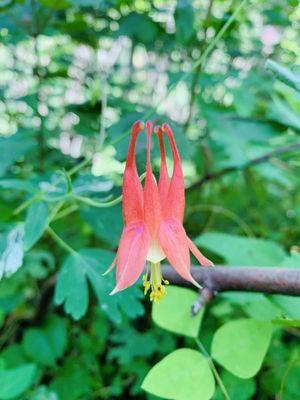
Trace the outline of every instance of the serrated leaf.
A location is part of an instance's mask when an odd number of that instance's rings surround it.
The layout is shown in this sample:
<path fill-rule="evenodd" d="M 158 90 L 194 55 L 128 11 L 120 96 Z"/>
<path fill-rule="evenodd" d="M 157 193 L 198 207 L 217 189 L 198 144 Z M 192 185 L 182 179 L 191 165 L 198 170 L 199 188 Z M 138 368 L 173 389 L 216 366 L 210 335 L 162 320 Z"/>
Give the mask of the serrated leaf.
<path fill-rule="evenodd" d="M 142 384 L 142 389 L 156 396 L 169 399 L 182 400 L 208 400 L 212 398 L 215 390 L 215 383 L 213 375 L 206 358 L 200 352 L 190 349 L 185 348 L 176 350 L 164 358 L 149 371 Z"/>
<path fill-rule="evenodd" d="M 236 376 L 245 379 L 250 378 L 257 374 L 261 366 L 266 353 L 269 346 L 272 334 L 272 323 L 251 319 L 241 319 L 229 322 L 219 328 L 214 335 L 211 350 L 212 357 L 221 365 L 230 372 Z"/>
<path fill-rule="evenodd" d="M 81 249 L 77 256 L 70 255 L 63 266 L 60 272 L 55 292 L 55 300 L 56 304 L 64 304 L 65 311 L 75 319 L 79 319 L 86 313 L 88 305 L 88 299 L 87 278 L 93 289 L 103 311 L 107 314 L 109 318 L 116 322 L 121 322 L 122 319 L 121 310 L 125 312 L 130 318 L 134 318 L 143 314 L 144 310 L 140 302 L 141 295 L 141 291 L 136 287 L 129 288 L 125 293 L 119 293 L 113 296 L 109 296 L 109 294 L 115 286 L 115 278 L 113 273 L 102 277 L 102 275 L 111 263 L 116 254 L 105 250 L 91 249 Z"/>
<path fill-rule="evenodd" d="M 32 384 L 36 374 L 36 366 L 33 364 L 25 364 L 17 368 L 5 370 L 0 370 L 0 383 L 1 381 L 0 390 L 0 400 L 7 400 L 14 399 L 19 396 L 23 394 Z"/>
<path fill-rule="evenodd" d="M 108 360 L 117 360 L 118 364 L 129 365 L 135 360 L 139 359 L 141 360 L 157 354 L 166 354 L 173 350 L 175 346 L 175 340 L 174 336 L 158 329 L 159 328 L 152 328 L 144 332 L 140 332 L 132 327 L 129 320 L 128 325 L 122 324 L 110 335 L 110 340 L 113 344 L 109 350 L 108 355 Z"/>
<path fill-rule="evenodd" d="M 192 316 L 191 309 L 192 304 L 196 301 L 199 295 L 196 292 L 189 289 L 172 286 L 166 288 L 167 292 L 166 295 L 160 303 L 153 303 L 152 308 L 152 318 L 155 323 L 162 328 L 178 334 L 195 338 L 198 336 L 199 330 L 203 315 L 203 309 L 196 316 Z"/>
<path fill-rule="evenodd" d="M 81 258 L 70 255 L 64 263 L 59 273 L 55 289 L 55 295 L 54 300 L 57 305 L 64 304 L 64 309 L 66 313 L 71 315 L 76 320 L 80 319 L 86 313 L 88 305 L 88 288 L 84 269 L 82 266 Z"/>
<path fill-rule="evenodd" d="M 50 212 L 49 207 L 47 203 L 43 201 L 34 201 L 28 208 L 25 221 L 25 225 L 24 246 L 27 252 L 40 238 L 43 234 L 47 226 Z"/>

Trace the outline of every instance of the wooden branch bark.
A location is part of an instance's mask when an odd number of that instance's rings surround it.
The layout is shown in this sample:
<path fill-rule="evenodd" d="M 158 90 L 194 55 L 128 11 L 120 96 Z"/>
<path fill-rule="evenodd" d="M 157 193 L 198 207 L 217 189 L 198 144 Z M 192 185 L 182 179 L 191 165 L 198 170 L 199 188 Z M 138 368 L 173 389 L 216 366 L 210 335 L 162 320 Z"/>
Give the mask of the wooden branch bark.
<path fill-rule="evenodd" d="M 192 274 L 195 279 L 203 288 L 207 288 L 214 295 L 220 292 L 231 291 L 239 291 L 254 292 L 295 296 L 300 296 L 300 269 L 294 268 L 248 267 L 227 267 L 223 266 L 207 267 L 202 267 L 191 267 Z M 171 266 L 163 266 L 163 277 L 173 284 L 183 286 L 196 288 L 193 284 L 181 278 Z"/>

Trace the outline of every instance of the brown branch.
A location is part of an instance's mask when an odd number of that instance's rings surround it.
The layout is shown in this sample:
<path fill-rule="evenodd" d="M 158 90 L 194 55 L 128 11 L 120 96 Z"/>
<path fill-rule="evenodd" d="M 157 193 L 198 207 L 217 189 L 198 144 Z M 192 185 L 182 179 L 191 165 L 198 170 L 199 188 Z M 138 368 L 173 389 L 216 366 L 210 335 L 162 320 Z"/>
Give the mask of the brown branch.
<path fill-rule="evenodd" d="M 293 268 L 263 267 L 232 267 L 217 266 L 213 267 L 192 267 L 192 275 L 199 284 L 210 291 L 214 295 L 220 292 L 231 291 L 240 291 L 287 295 L 294 296 L 300 296 L 300 269 Z M 190 287 L 194 287 L 194 285 L 179 276 L 171 266 L 163 266 L 163 277 L 175 285 Z"/>
<path fill-rule="evenodd" d="M 300 148 L 300 142 L 296 142 L 279 148 L 269 152 L 263 155 L 250 160 L 243 164 L 239 165 L 229 166 L 214 172 L 208 173 L 201 178 L 186 189 L 187 192 L 192 191 L 199 188 L 208 181 L 216 179 L 233 172 L 240 171 L 248 168 L 268 161 L 273 158 L 277 157 L 284 154 L 292 152 Z"/>

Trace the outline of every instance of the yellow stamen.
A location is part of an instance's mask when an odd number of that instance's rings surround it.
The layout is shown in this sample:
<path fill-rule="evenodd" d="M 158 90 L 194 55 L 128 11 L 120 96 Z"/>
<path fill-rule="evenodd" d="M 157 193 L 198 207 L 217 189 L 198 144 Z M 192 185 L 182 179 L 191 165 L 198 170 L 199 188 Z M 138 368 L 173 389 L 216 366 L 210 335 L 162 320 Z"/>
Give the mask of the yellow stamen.
<path fill-rule="evenodd" d="M 150 263 L 150 269 L 151 267 L 150 276 L 150 280 L 148 280 L 148 272 L 143 276 L 142 280 L 144 288 L 144 295 L 145 293 L 145 296 L 151 287 L 150 297 L 150 301 L 158 302 L 163 298 L 166 293 L 166 290 L 165 285 L 169 285 L 168 281 L 163 279 L 160 266 L 160 263 Z"/>

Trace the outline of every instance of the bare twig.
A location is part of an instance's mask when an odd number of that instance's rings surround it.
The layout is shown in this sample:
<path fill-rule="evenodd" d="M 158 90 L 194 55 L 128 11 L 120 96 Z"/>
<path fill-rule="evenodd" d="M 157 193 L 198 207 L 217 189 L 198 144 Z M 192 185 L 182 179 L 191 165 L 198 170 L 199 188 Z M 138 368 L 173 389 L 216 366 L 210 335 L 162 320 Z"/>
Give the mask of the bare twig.
<path fill-rule="evenodd" d="M 199 188 L 208 181 L 216 179 L 233 172 L 244 170 L 248 168 L 268 161 L 271 159 L 279 156 L 285 154 L 292 152 L 300 148 L 300 142 L 296 142 L 279 148 L 269 152 L 263 155 L 250 160 L 245 163 L 241 165 L 236 165 L 227 167 L 218 171 L 212 172 L 205 175 L 200 179 L 192 184 L 191 186 L 187 188 L 187 191 L 192 191 Z"/>
<path fill-rule="evenodd" d="M 240 291 L 287 295 L 294 296 L 300 296 L 300 269 L 293 268 L 265 267 L 231 267 L 218 266 L 214 267 L 192 267 L 192 274 L 196 281 L 205 288 L 209 289 L 212 294 L 228 291 Z M 169 266 L 163 266 L 163 277 L 175 285 L 194 287 L 193 284 L 183 279 L 176 273 L 174 269 Z"/>
<path fill-rule="evenodd" d="M 202 288 L 204 289 L 199 290 L 200 293 L 198 299 L 192 304 L 191 309 L 192 315 L 196 315 L 202 308 L 202 307 L 210 302 L 216 294 L 216 292 L 213 293 L 212 290 L 206 287 Z"/>

